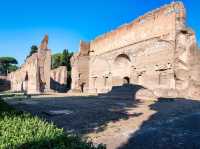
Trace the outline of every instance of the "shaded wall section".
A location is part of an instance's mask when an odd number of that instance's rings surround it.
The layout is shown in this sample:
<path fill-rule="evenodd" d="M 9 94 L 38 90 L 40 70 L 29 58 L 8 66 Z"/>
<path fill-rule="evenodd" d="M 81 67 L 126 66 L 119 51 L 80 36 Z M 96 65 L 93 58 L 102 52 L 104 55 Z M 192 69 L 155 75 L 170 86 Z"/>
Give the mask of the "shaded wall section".
<path fill-rule="evenodd" d="M 68 88 L 67 87 L 67 68 L 65 66 L 61 66 L 55 69 L 51 70 L 51 81 L 50 85 L 51 89 L 52 89 L 58 92 L 66 92 Z"/>

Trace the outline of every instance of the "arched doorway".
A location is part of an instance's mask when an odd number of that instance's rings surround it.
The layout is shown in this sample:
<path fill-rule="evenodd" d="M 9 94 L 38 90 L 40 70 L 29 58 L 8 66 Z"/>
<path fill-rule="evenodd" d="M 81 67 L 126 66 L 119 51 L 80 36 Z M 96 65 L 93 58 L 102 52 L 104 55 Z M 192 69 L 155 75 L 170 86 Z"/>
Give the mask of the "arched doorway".
<path fill-rule="evenodd" d="M 130 78 L 128 77 L 124 77 L 123 79 L 123 83 L 124 85 L 129 84 L 130 84 Z"/>
<path fill-rule="evenodd" d="M 112 68 L 112 80 L 113 80 L 112 82 L 113 86 L 120 86 L 124 84 L 129 84 L 130 82 L 131 65 L 131 61 L 128 55 L 124 54 L 121 54 L 117 56 L 114 61 Z"/>
<path fill-rule="evenodd" d="M 80 84 L 81 92 L 82 93 L 84 93 L 85 89 L 85 84 L 87 83 L 84 82 Z"/>
<path fill-rule="evenodd" d="M 28 81 L 29 79 L 28 72 L 26 72 L 25 77 L 22 83 L 22 91 L 26 93 L 27 93 L 28 89 Z"/>

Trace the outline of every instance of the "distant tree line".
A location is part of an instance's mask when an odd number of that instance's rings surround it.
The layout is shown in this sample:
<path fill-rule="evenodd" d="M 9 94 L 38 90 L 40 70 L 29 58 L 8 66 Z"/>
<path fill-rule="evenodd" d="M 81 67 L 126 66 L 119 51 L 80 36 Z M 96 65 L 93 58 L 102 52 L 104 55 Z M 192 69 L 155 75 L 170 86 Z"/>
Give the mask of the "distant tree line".
<path fill-rule="evenodd" d="M 12 57 L 0 57 L 0 75 L 7 75 L 9 73 L 18 69 L 17 63 L 18 65 L 18 63 L 16 59 Z"/>
<path fill-rule="evenodd" d="M 66 66 L 68 71 L 71 71 L 71 67 L 70 60 L 73 55 L 73 52 L 70 52 L 66 49 L 64 49 L 62 53 L 57 53 L 52 55 L 52 69 L 58 68 L 60 66 Z"/>

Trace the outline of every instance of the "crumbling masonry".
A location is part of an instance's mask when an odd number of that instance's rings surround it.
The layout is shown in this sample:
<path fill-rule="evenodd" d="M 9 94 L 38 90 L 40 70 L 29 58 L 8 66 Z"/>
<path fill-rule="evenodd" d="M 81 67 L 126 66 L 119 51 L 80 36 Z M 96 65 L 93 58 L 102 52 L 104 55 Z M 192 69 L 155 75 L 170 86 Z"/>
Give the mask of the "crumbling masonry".
<path fill-rule="evenodd" d="M 21 68 L 16 71 L 9 74 L 9 79 L 11 82 L 11 90 L 14 91 L 26 91 L 31 94 L 37 94 L 45 91 L 49 91 L 50 89 L 50 80 L 51 60 L 51 53 L 47 46 L 48 44 L 48 36 L 45 36 L 45 37 L 42 42 L 37 53 L 34 53 L 33 55 L 26 59 L 26 61 L 21 67 Z"/>
<path fill-rule="evenodd" d="M 8 79 L 11 83 L 11 91 L 17 92 L 15 91 L 21 92 L 23 91 L 28 93 L 29 94 L 38 94 L 55 90 L 56 91 L 61 92 L 66 89 L 67 72 L 66 67 L 62 67 L 62 66 L 54 70 L 51 70 L 51 50 L 47 48 L 48 42 L 48 36 L 46 35 L 42 41 L 38 51 L 39 52 L 35 53 L 28 58 L 26 60 L 24 64 L 16 71 L 9 74 Z"/>
<path fill-rule="evenodd" d="M 114 86 L 121 86 L 124 84 L 135 84 L 143 86 L 153 93 L 157 97 L 180 97 L 199 98 L 200 90 L 200 56 L 194 32 L 185 25 L 186 19 L 186 12 L 183 4 L 179 2 L 176 2 L 150 12 L 140 17 L 129 24 L 126 24 L 113 31 L 100 36 L 88 43 L 81 42 L 79 52 L 74 55 L 71 60 L 72 68 L 72 91 L 95 93 L 107 93 L 111 91 Z"/>

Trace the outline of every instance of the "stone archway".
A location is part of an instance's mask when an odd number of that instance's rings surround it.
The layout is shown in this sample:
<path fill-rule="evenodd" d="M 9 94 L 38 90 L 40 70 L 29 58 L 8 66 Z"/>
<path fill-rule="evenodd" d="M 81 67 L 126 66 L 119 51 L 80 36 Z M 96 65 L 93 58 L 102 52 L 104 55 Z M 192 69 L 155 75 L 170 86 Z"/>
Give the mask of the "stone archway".
<path fill-rule="evenodd" d="M 122 85 L 126 83 L 127 84 L 131 83 L 130 82 L 131 66 L 131 60 L 128 55 L 124 54 L 121 54 L 117 56 L 114 60 L 114 62 L 112 68 L 112 72 L 113 84 L 114 86 L 118 85 Z"/>
<path fill-rule="evenodd" d="M 84 82 L 80 84 L 81 92 L 84 93 L 85 89 L 85 87 L 86 83 Z"/>
<path fill-rule="evenodd" d="M 130 84 L 130 78 L 128 77 L 124 77 L 123 80 L 123 84 L 125 85 Z"/>
<path fill-rule="evenodd" d="M 25 76 L 22 82 L 22 83 L 21 87 L 22 85 L 21 89 L 23 92 L 27 92 L 28 90 L 28 81 L 29 79 L 28 72 L 26 72 Z"/>

